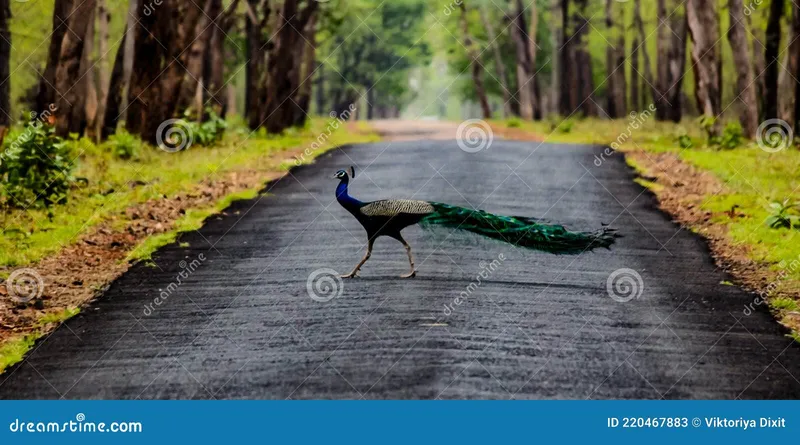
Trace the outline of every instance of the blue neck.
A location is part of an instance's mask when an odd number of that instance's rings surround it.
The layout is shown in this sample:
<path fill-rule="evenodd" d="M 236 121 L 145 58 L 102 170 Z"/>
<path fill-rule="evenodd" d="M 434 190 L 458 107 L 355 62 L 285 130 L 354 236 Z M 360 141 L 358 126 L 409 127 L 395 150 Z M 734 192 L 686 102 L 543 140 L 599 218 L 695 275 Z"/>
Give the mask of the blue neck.
<path fill-rule="evenodd" d="M 348 181 L 341 181 L 336 189 L 336 196 L 337 200 L 343 207 L 348 208 L 348 207 L 355 208 L 359 207 L 362 203 L 358 200 L 350 196 L 348 192 Z"/>

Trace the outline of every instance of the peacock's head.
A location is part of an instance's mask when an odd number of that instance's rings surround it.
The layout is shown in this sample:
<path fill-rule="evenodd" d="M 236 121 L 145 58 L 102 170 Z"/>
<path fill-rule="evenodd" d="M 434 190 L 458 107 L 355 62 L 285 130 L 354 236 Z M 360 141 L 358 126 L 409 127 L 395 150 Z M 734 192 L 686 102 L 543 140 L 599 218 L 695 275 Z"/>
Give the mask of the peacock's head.
<path fill-rule="evenodd" d="M 355 173 L 353 165 L 346 170 L 339 170 L 333 177 L 342 181 L 348 181 L 350 177 L 354 179 Z"/>

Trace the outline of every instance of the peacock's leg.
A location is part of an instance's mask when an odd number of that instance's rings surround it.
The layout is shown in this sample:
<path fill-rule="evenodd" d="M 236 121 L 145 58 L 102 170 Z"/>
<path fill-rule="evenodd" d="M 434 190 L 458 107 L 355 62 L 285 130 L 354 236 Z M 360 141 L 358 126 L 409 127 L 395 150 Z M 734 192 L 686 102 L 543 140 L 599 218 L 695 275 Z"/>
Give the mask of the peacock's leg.
<path fill-rule="evenodd" d="M 351 278 L 356 277 L 360 269 L 366 261 L 370 258 L 373 247 L 374 242 L 374 238 L 370 238 L 368 241 L 368 247 L 367 251 L 362 259 L 349 274 L 340 276 L 343 278 Z"/>
<path fill-rule="evenodd" d="M 411 251 L 411 247 L 402 237 L 398 235 L 397 239 L 402 243 L 405 248 L 407 252 L 408 257 L 411 269 L 411 272 L 407 274 L 401 276 L 401 278 L 410 278 L 415 277 L 416 273 L 415 266 L 412 253 Z"/>

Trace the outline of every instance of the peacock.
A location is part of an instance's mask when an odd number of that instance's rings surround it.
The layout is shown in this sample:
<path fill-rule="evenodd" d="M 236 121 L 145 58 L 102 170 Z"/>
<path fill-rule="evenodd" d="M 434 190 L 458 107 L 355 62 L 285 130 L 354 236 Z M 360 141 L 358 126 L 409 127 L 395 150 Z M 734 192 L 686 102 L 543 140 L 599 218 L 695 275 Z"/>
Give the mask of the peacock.
<path fill-rule="evenodd" d="M 466 231 L 521 247 L 557 254 L 577 254 L 600 247 L 609 248 L 619 236 L 613 228 L 605 227 L 593 232 L 573 232 L 560 225 L 551 225 L 528 217 L 496 215 L 482 210 L 475 210 L 443 203 L 404 199 L 394 199 L 362 202 L 347 193 L 350 179 L 355 177 L 355 170 L 352 166 L 345 170 L 340 170 L 333 176 L 340 181 L 336 189 L 336 198 L 340 205 L 355 217 L 367 232 L 368 246 L 365 255 L 350 273 L 341 278 L 353 278 L 371 256 L 375 239 L 381 236 L 388 236 L 397 240 L 406 248 L 411 271 L 400 278 L 410 278 L 416 276 L 415 264 L 410 246 L 402 236 L 401 230 L 417 223 L 424 228 L 435 226 Z"/>

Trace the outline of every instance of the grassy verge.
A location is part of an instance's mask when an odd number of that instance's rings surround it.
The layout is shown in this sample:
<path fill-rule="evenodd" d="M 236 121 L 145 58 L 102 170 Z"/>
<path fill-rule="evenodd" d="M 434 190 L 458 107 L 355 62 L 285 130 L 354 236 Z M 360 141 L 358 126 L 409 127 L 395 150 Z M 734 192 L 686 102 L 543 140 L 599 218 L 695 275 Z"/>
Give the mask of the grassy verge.
<path fill-rule="evenodd" d="M 638 182 L 662 198 L 666 184 L 653 181 L 655 163 L 649 161 L 663 155 L 675 158 L 701 172 L 711 173 L 721 186 L 722 192 L 703 192 L 699 207 L 711 217 L 706 223 L 721 230 L 729 246 L 754 263 L 764 273 L 759 278 L 761 285 L 745 278 L 747 287 L 766 295 L 771 307 L 778 318 L 795 329 L 795 338 L 800 318 L 800 229 L 773 228 L 766 222 L 773 212 L 769 207 L 772 202 L 800 201 L 800 151 L 792 147 L 773 153 L 760 149 L 756 143 L 745 141 L 735 149 L 722 149 L 707 144 L 701 128 L 695 122 L 661 123 L 651 118 L 641 123 L 630 120 L 571 120 L 566 123 L 550 122 L 523 122 L 516 120 L 492 122 L 499 132 L 522 132 L 531 135 L 531 139 L 565 143 L 589 143 L 607 145 L 617 141 L 619 150 L 629 154 L 626 158 L 642 177 Z M 705 228 L 690 224 L 690 229 L 703 232 Z"/>
<path fill-rule="evenodd" d="M 109 143 L 98 146 L 86 140 L 74 141 L 72 147 L 77 163 L 75 176 L 88 178 L 88 185 L 71 190 L 68 203 L 53 207 L 49 213 L 43 209 L 10 210 L 0 215 L 5 234 L 0 239 L 0 276 L 6 277 L 18 267 L 43 267 L 45 259 L 57 257 L 84 236 L 100 229 L 121 232 L 141 215 L 132 215 L 125 209 L 146 208 L 147 203 L 176 200 L 181 196 L 208 194 L 211 198 L 197 201 L 198 205 L 185 208 L 180 217 L 171 222 L 167 229 L 144 236 L 138 236 L 124 260 L 148 260 L 158 248 L 175 241 L 180 233 L 200 228 L 206 218 L 225 209 L 234 201 L 256 197 L 266 181 L 299 164 L 312 162 L 315 157 L 336 146 L 377 140 L 378 136 L 362 124 L 332 125 L 328 120 L 314 119 L 306 128 L 289 131 L 281 135 L 250 134 L 244 130 L 230 129 L 220 143 L 207 147 L 195 145 L 184 151 L 169 153 L 144 145 L 138 146 L 133 158 L 126 160 L 115 157 Z M 20 361 L 38 339 L 75 314 L 90 297 L 73 298 L 67 302 L 56 295 L 47 310 L 22 309 L 31 312 L 27 326 L 14 325 L 14 319 L 4 320 L 4 329 L 13 329 L 0 336 L 0 371 Z M 125 271 L 118 265 L 108 265 L 114 272 Z M 221 184 L 226 187 L 211 194 L 209 190 Z M 6 310 L 16 313 L 17 309 L 6 306 Z M 70 276 L 69 281 L 86 277 Z M 46 286 L 49 293 L 53 287 Z"/>

